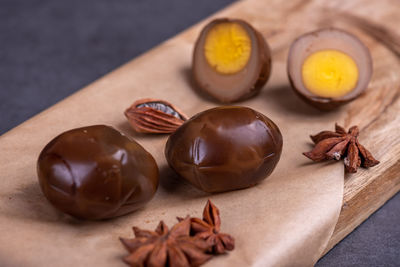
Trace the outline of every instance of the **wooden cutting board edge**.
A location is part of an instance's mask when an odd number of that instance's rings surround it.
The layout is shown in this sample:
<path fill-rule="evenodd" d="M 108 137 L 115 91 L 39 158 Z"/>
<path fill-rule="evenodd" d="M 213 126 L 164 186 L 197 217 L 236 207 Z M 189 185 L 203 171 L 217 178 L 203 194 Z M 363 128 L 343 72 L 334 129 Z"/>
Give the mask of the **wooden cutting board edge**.
<path fill-rule="evenodd" d="M 346 198 L 346 190 L 344 197 L 341 212 L 333 234 L 324 252 L 321 256 L 322 257 L 332 249 L 336 245 L 361 224 L 371 215 L 387 202 L 391 198 L 400 191 L 400 166 L 400 161 L 397 161 L 397 163 L 388 168 L 382 175 L 378 176 L 360 190 L 357 194 L 350 198 Z"/>
<path fill-rule="evenodd" d="M 343 202 L 341 212 L 333 234 L 326 248 L 321 257 L 324 255 L 349 234 L 389 200 L 393 196 L 400 191 L 400 158 L 397 156 L 400 155 L 400 147 L 398 143 L 390 147 L 390 152 L 380 156 L 381 163 L 374 168 L 369 170 L 361 169 L 355 174 L 351 174 L 345 175 L 344 191 Z M 389 149 L 387 143 L 388 134 L 398 129 L 400 107 L 399 92 L 393 98 L 393 100 L 379 116 L 379 120 L 374 121 L 366 127 L 367 132 L 372 135 L 377 147 L 378 145 L 386 146 L 384 150 Z"/>

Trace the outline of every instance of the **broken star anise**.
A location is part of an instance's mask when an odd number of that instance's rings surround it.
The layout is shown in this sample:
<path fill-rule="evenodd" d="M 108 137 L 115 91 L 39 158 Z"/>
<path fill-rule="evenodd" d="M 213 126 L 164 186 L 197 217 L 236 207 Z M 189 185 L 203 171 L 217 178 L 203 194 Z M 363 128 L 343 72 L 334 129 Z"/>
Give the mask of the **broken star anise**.
<path fill-rule="evenodd" d="M 332 159 L 339 160 L 343 157 L 346 171 L 350 173 L 355 173 L 360 166 L 367 168 L 380 164 L 365 147 L 360 144 L 358 140 L 359 130 L 357 126 L 351 126 L 347 133 L 345 129 L 337 124 L 335 124 L 335 132 L 329 131 L 323 131 L 313 136 L 310 136 L 315 145 L 315 147 L 309 152 L 302 153 L 307 157 L 314 161 L 320 161 Z"/>
<path fill-rule="evenodd" d="M 130 254 L 123 260 L 128 264 L 132 266 L 144 266 L 161 267 L 166 266 L 175 267 L 198 266 L 204 263 L 213 256 L 205 253 L 210 249 L 210 245 L 202 239 L 190 236 L 190 218 L 187 217 L 175 225 L 174 225 L 170 231 L 162 220 L 154 231 L 143 230 L 136 227 L 132 227 L 136 238 L 131 239 L 119 238 Z"/>
<path fill-rule="evenodd" d="M 148 98 L 135 101 L 130 107 L 126 109 L 124 113 L 130 124 L 135 131 L 141 133 L 172 133 L 187 120 L 187 116 L 180 111 L 177 107 L 166 101 L 158 99 L 146 99 Z"/>
<path fill-rule="evenodd" d="M 197 218 L 191 218 L 191 235 L 204 239 L 207 243 L 211 245 L 211 252 L 214 254 L 223 254 L 227 250 L 233 250 L 235 241 L 233 237 L 229 235 L 224 233 L 220 233 L 220 228 L 221 222 L 218 208 L 209 200 L 208 200 L 203 212 L 203 219 Z M 178 220 L 182 221 L 182 218 L 178 218 Z"/>

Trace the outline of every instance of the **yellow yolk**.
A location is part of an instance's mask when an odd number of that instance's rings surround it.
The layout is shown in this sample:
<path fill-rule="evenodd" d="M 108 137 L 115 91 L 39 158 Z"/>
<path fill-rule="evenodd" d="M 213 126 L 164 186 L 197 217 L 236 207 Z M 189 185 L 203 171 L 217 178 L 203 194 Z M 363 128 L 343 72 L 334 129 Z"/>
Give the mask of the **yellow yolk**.
<path fill-rule="evenodd" d="M 312 54 L 305 59 L 302 68 L 302 77 L 304 86 L 313 94 L 323 97 L 340 97 L 345 95 L 352 91 L 357 85 L 359 73 L 358 68 L 355 62 L 351 57 L 344 53 L 336 50 L 322 50 Z"/>
<path fill-rule="evenodd" d="M 245 29 L 237 23 L 225 22 L 216 25 L 208 31 L 205 41 L 204 48 L 205 57 L 209 65 L 215 69 L 218 72 L 222 74 L 233 74 L 243 69 L 248 62 L 251 54 L 251 40 Z"/>

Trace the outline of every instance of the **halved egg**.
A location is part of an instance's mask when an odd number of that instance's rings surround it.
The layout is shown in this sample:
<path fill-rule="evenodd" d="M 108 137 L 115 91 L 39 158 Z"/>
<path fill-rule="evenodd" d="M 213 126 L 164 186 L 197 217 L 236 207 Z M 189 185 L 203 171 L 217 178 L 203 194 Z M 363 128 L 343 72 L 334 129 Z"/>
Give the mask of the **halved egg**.
<path fill-rule="evenodd" d="M 288 58 L 287 67 L 289 79 L 294 90 L 300 97 L 308 103 L 322 110 L 331 110 L 351 101 L 358 97 L 367 87 L 372 75 L 372 59 L 368 48 L 354 35 L 345 31 L 333 28 L 327 28 L 304 34 L 297 38 L 291 45 Z"/>
<path fill-rule="evenodd" d="M 249 23 L 239 19 L 231 19 L 224 18 L 220 19 L 215 19 L 205 26 L 198 38 L 194 48 L 192 68 L 195 83 L 200 89 L 221 102 L 232 102 L 244 99 L 252 96 L 259 92 L 265 84 L 270 76 L 271 66 L 271 57 L 270 50 L 268 45 L 260 33 L 253 28 Z"/>

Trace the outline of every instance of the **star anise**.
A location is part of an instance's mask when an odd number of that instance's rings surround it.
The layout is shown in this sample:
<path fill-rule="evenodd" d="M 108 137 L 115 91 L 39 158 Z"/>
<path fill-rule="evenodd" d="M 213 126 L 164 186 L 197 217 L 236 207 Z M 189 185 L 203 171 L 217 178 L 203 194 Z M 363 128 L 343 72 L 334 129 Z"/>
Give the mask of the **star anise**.
<path fill-rule="evenodd" d="M 315 147 L 309 152 L 302 153 L 307 157 L 314 161 L 320 161 L 332 159 L 339 160 L 343 157 L 346 171 L 350 173 L 355 173 L 360 166 L 367 168 L 380 164 L 365 147 L 360 144 L 358 140 L 359 130 L 357 126 L 353 126 L 349 128 L 348 132 L 342 127 L 335 123 L 335 132 L 329 131 L 323 131 L 313 136 L 310 136 L 315 145 Z"/>
<path fill-rule="evenodd" d="M 143 133 L 172 133 L 187 120 L 187 116 L 176 107 L 170 103 L 166 101 L 158 99 L 150 99 L 146 98 L 135 101 L 130 107 L 126 109 L 124 113 L 130 124 L 136 132 Z"/>
<path fill-rule="evenodd" d="M 220 228 L 221 222 L 218 208 L 209 200 L 208 200 L 203 212 L 203 219 L 197 218 L 191 218 L 191 235 L 204 239 L 207 243 L 211 245 L 211 252 L 214 254 L 223 254 L 227 250 L 233 250 L 235 241 L 233 237 L 229 235 L 224 233 L 220 233 Z M 182 218 L 178 218 L 178 220 L 182 221 Z"/>
<path fill-rule="evenodd" d="M 176 267 L 199 266 L 209 260 L 213 256 L 205 253 L 212 247 L 207 242 L 197 237 L 190 236 L 190 218 L 187 217 L 175 225 L 170 230 L 162 220 L 154 231 L 143 230 L 136 227 L 132 227 L 136 238 L 131 239 L 119 238 L 123 244 L 130 253 L 130 255 L 124 258 L 124 261 L 131 266 L 150 266 L 155 267 L 172 266 Z"/>

